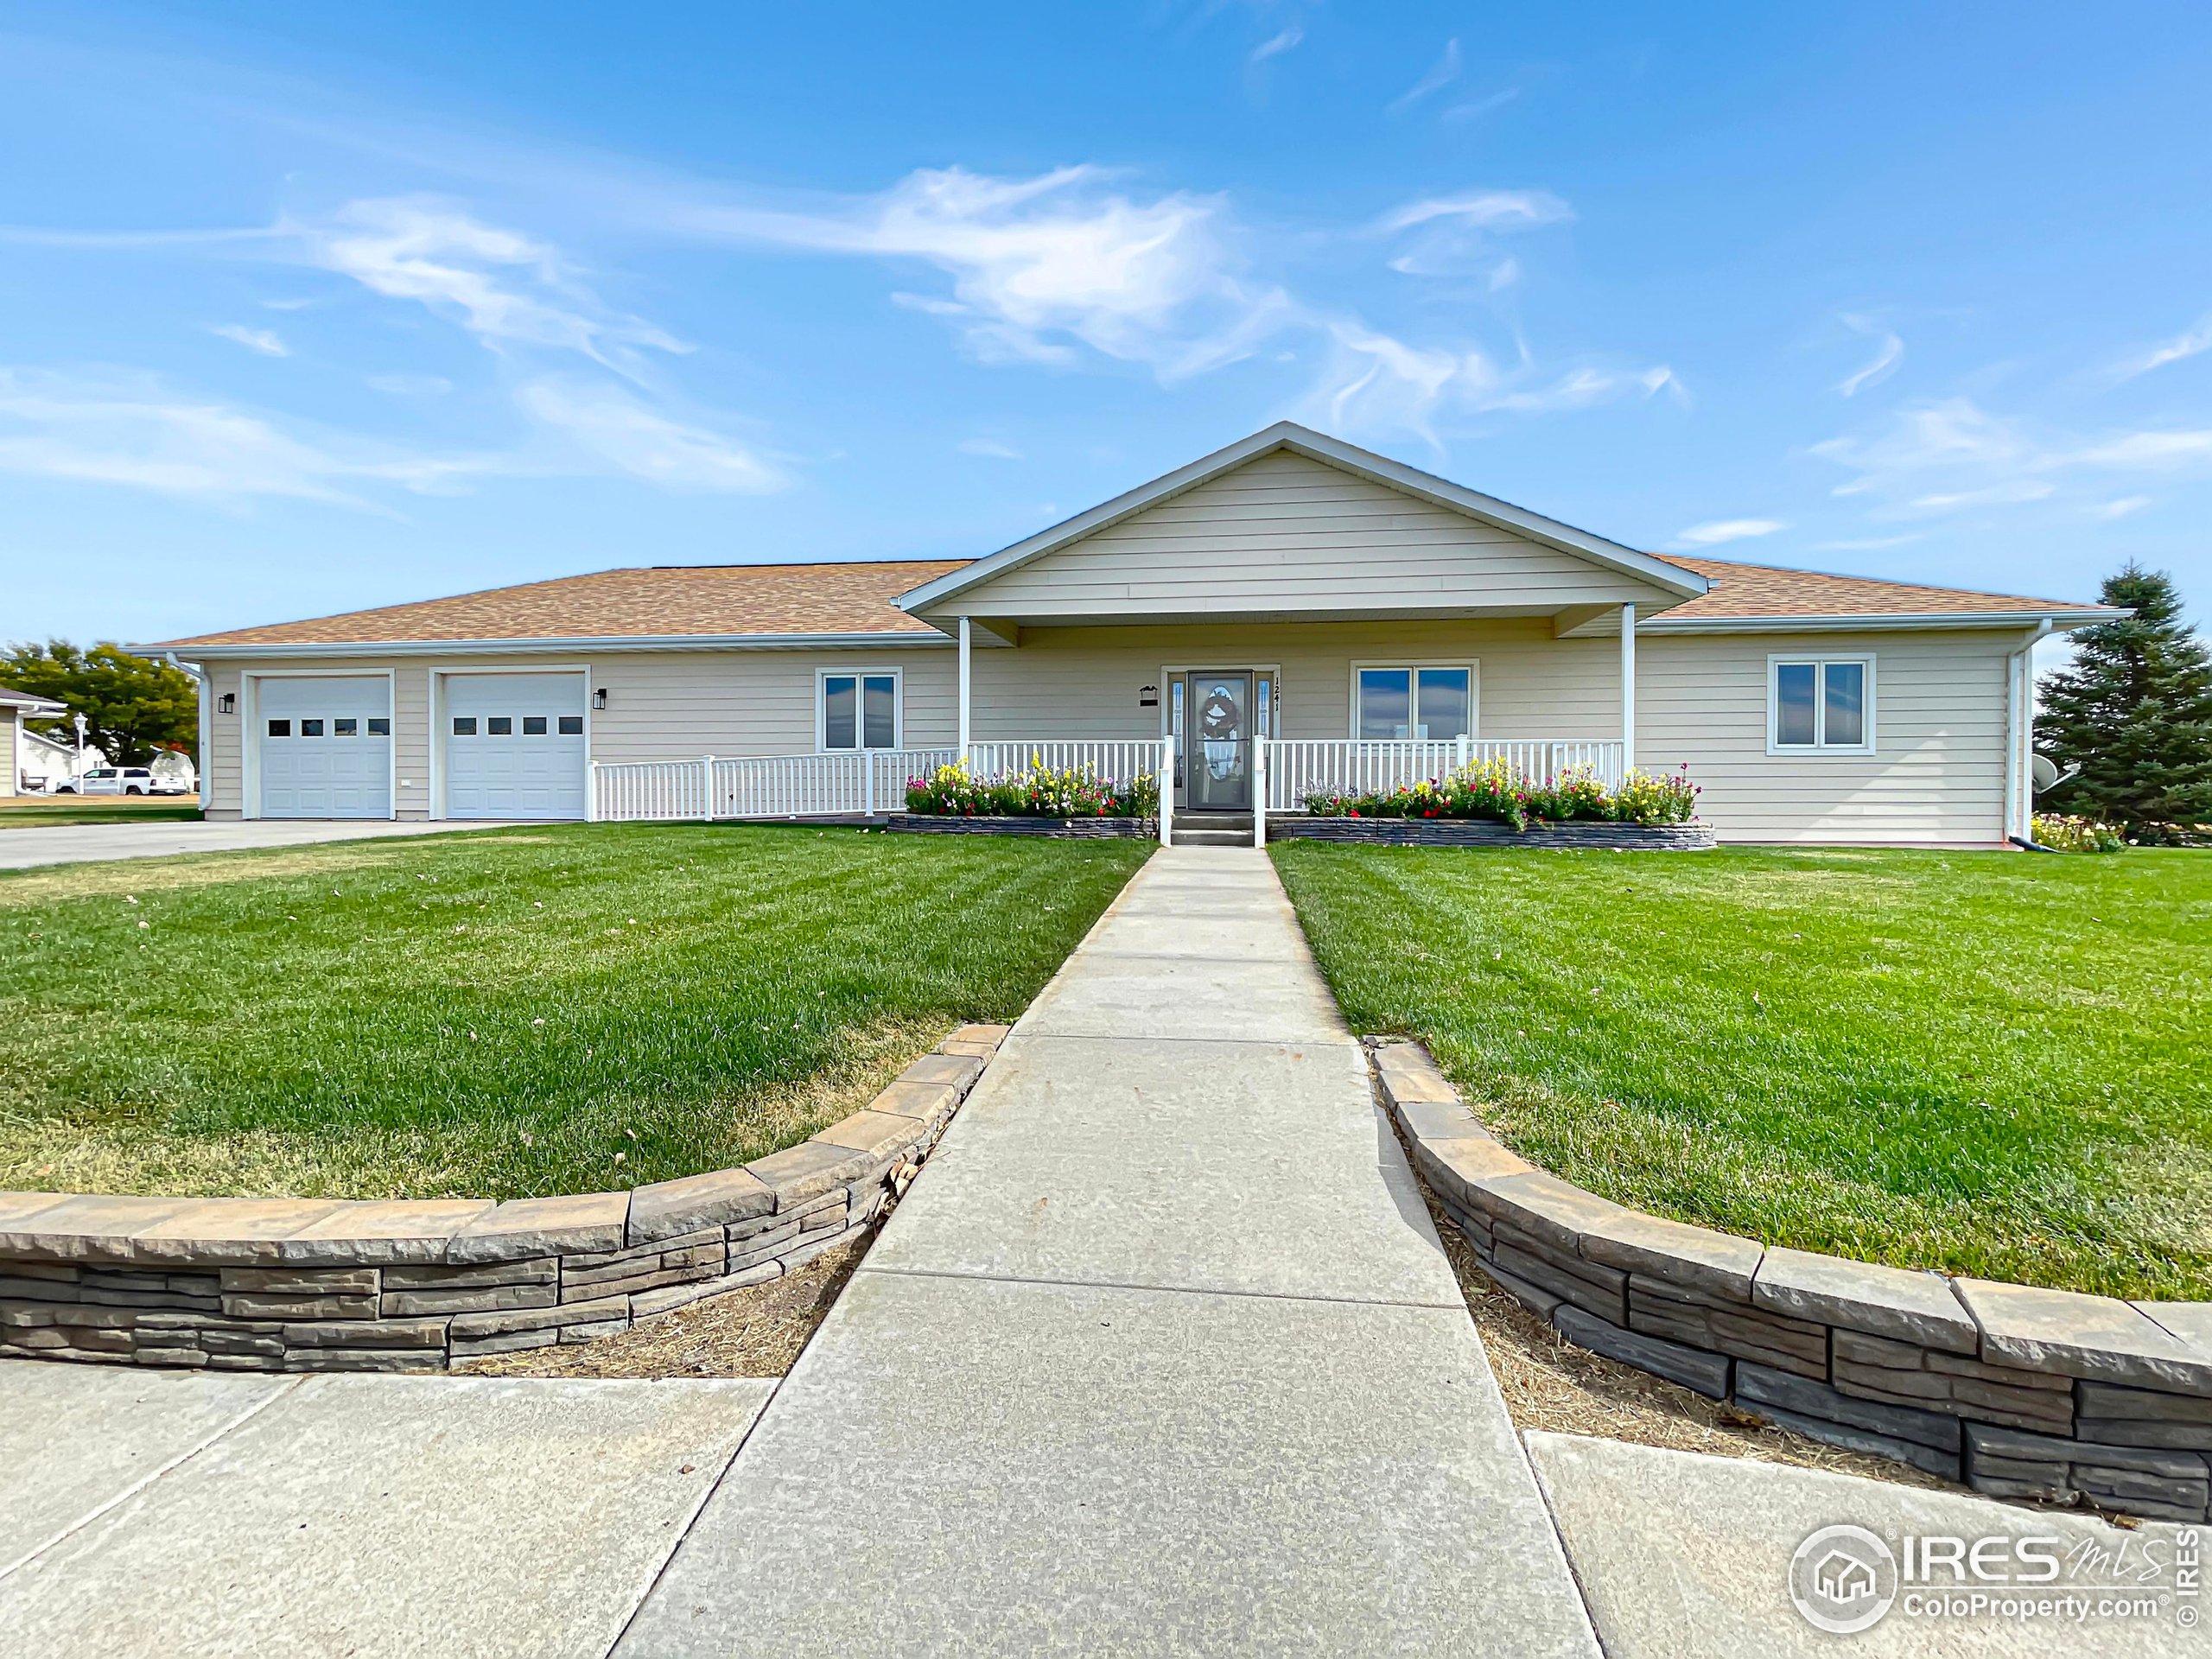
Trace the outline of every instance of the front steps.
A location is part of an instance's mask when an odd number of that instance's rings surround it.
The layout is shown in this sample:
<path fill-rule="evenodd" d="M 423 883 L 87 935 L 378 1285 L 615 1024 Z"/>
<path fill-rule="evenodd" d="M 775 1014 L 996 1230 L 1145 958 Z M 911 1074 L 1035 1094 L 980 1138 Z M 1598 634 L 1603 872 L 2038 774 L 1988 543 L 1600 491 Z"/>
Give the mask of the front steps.
<path fill-rule="evenodd" d="M 1173 845 L 1197 847 L 1251 847 L 1254 843 L 1254 819 L 1250 812 L 1191 811 L 1179 814 L 1172 820 L 1171 833 Z"/>

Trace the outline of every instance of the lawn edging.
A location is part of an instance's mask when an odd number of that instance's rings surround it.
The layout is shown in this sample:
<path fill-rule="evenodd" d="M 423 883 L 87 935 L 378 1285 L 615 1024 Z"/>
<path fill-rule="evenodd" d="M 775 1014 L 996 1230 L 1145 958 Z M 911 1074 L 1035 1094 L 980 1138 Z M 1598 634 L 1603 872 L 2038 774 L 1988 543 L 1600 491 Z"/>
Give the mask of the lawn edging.
<path fill-rule="evenodd" d="M 1465 847 L 1642 850 L 1708 850 L 1719 846 L 1712 828 L 1697 823 L 1652 825 L 1595 821 L 1531 823 L 1525 830 L 1491 820 L 1271 816 L 1267 830 L 1269 840 L 1310 839 L 1344 843 Z"/>
<path fill-rule="evenodd" d="M 894 832 L 1026 836 L 1065 839 L 1151 838 L 1158 835 L 1157 819 L 1110 816 L 1064 818 L 1003 815 L 963 815 L 901 812 L 887 815 L 884 828 Z"/>
<path fill-rule="evenodd" d="M 1494 1282 L 1575 1344 L 1826 1442 L 1904 1463 L 1994 1496 L 2074 1503 L 2183 1523 L 2212 1520 L 2212 1303 L 2140 1302 L 1898 1268 L 1778 1247 L 1648 1215 L 1588 1193 L 1523 1160 L 1489 1134 L 1419 1044 L 1383 1040 L 1369 1045 L 1376 1077 L 1419 1170 Z"/>
<path fill-rule="evenodd" d="M 1006 1036 L 1006 1026 L 968 1025 L 910 1065 L 865 1108 L 799 1143 L 745 1165 L 623 1191 L 509 1200 L 348 1201 L 0 1193 L 0 1357 L 261 1371 L 440 1371 L 476 1356 L 588 1340 L 698 1300 L 764 1283 L 864 1231 L 912 1177 Z"/>

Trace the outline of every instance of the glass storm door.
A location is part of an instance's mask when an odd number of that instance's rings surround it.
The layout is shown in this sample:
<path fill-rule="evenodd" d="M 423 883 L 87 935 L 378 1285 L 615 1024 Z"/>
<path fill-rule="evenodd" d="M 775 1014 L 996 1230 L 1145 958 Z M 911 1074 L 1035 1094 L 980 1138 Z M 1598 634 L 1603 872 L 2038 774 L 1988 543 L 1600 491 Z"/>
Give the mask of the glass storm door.
<path fill-rule="evenodd" d="M 1185 804 L 1186 810 L 1246 811 L 1251 809 L 1251 783 L 1253 676 L 1249 673 L 1191 673 L 1185 698 Z"/>

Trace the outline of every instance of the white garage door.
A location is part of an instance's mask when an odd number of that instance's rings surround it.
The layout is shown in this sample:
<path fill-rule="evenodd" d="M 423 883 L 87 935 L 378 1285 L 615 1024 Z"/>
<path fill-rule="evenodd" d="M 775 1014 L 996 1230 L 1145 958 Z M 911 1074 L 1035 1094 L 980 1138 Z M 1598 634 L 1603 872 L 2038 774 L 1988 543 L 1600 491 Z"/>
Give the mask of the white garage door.
<path fill-rule="evenodd" d="M 451 674 L 443 677 L 444 816 L 452 818 L 582 819 L 586 810 L 587 741 L 584 734 L 585 677 L 582 673 Z"/>
<path fill-rule="evenodd" d="M 282 677 L 260 680 L 256 698 L 259 814 L 267 818 L 387 818 L 392 817 L 391 681 L 377 677 Z"/>

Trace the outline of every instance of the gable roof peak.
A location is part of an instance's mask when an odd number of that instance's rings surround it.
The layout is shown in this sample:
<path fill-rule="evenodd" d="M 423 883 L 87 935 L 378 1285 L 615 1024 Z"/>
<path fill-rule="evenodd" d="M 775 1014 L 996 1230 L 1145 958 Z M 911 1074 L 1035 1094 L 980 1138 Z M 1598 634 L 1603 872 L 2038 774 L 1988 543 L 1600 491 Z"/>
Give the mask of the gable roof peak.
<path fill-rule="evenodd" d="M 1620 544 L 1480 493 L 1294 422 L 1284 419 L 1076 516 L 899 596 L 900 607 L 912 613 L 999 576 L 1268 454 L 1287 448 L 1324 464 L 1649 582 L 1688 600 L 1708 589 L 1706 578 L 1684 566 Z"/>

